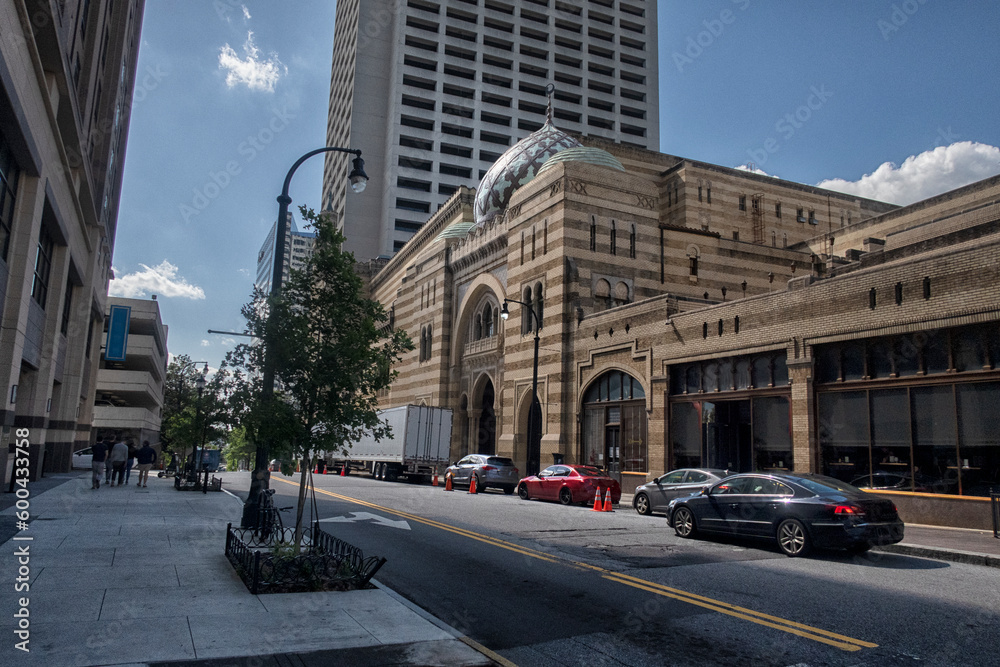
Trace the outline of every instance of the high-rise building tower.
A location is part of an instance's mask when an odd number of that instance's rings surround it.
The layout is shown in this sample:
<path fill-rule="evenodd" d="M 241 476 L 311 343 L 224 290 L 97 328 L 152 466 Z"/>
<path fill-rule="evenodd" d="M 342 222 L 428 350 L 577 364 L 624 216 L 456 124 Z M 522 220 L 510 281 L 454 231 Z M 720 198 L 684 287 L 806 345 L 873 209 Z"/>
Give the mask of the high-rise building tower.
<path fill-rule="evenodd" d="M 657 9 L 655 0 L 591 0 L 584 2 L 538 0 L 340 0 L 337 7 L 327 138 L 328 145 L 361 149 L 371 181 L 363 196 L 349 195 L 345 186 L 351 156 L 327 153 L 322 201 L 332 201 L 332 209 L 358 261 L 394 253 L 460 185 L 474 187 L 497 158 L 510 146 L 545 124 L 548 86 L 554 86 L 554 123 L 565 130 L 658 150 Z"/>
<path fill-rule="evenodd" d="M 293 214 L 289 212 L 286 226 L 284 248 L 285 255 L 283 263 L 282 284 L 286 283 L 291 270 L 298 270 L 304 268 L 307 260 L 312 254 L 317 233 L 298 230 Z M 276 225 L 273 225 L 268 234 L 258 254 L 257 269 L 257 276 L 254 284 L 266 293 L 270 293 L 272 286 L 272 279 L 276 230 Z"/>

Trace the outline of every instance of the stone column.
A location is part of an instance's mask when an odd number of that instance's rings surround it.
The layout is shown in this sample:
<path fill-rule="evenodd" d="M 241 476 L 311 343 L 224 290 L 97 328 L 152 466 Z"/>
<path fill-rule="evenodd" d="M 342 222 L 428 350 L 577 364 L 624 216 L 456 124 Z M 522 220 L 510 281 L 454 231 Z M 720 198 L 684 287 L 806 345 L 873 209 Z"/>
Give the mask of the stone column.
<path fill-rule="evenodd" d="M 794 360 L 790 358 L 787 363 L 791 387 L 791 421 L 794 473 L 818 472 L 819 453 L 816 437 L 816 428 L 815 399 L 813 389 L 813 360 L 810 353 Z"/>

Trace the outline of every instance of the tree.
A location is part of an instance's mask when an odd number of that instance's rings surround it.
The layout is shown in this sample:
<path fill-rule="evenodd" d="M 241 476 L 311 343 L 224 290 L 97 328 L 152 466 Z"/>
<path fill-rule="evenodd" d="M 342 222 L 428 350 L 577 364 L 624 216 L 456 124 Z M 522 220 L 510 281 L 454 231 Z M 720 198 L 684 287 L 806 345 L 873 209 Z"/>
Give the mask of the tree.
<path fill-rule="evenodd" d="M 240 344 L 227 355 L 225 366 L 232 369 L 229 403 L 237 422 L 255 443 L 259 437 L 271 443 L 273 457 L 299 460 L 303 471 L 299 492 L 295 536 L 296 545 L 300 545 L 307 474 L 315 454 L 321 451 L 346 453 L 352 443 L 368 432 L 379 438 L 389 435 L 389 427 L 377 417 L 377 392 L 389 385 L 397 374 L 391 368 L 413 345 L 405 331 L 389 328 L 387 315 L 380 303 L 364 296 L 362 281 L 354 269 L 354 255 L 342 249 L 344 237 L 326 216 L 318 217 L 312 209 L 300 207 L 302 218 L 317 234 L 314 250 L 304 269 L 291 271 L 289 279 L 275 299 L 255 290 L 253 300 L 242 308 L 249 334 L 270 344 Z M 266 352 L 275 368 L 275 395 L 271 401 L 262 400 L 260 390 Z"/>
<path fill-rule="evenodd" d="M 160 436 L 164 452 L 176 452 L 183 460 L 194 447 L 200 447 L 202 442 L 208 443 L 225 435 L 224 420 L 225 413 L 222 393 L 226 383 L 226 373 L 218 372 L 208 379 L 200 398 L 195 384 L 204 372 L 188 355 L 181 354 L 173 358 L 168 365 L 164 389 L 164 405 L 162 414 Z"/>

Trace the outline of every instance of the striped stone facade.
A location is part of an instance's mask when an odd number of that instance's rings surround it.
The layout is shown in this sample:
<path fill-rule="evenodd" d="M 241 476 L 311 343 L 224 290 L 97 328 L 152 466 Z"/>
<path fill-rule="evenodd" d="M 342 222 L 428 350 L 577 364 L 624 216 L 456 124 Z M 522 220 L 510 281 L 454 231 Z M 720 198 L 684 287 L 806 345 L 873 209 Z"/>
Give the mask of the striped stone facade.
<path fill-rule="evenodd" d="M 513 194 L 503 216 L 466 236 L 447 233 L 473 221 L 474 191 L 462 187 L 399 253 L 370 278 L 371 293 L 392 311 L 394 326 L 407 329 L 417 346 L 398 367 L 400 377 L 382 399 L 383 408 L 416 402 L 454 409 L 453 459 L 476 450 L 511 456 L 524 471 L 534 355 L 534 328 L 519 300 L 542 306 L 538 361 L 538 394 L 543 410 L 541 466 L 552 463 L 552 455 L 619 468 L 625 492 L 667 470 L 691 463 L 746 469 L 783 469 L 849 476 L 876 473 L 875 440 L 884 436 L 879 416 L 871 418 L 870 441 L 849 443 L 853 452 L 868 451 L 869 464 L 843 452 L 850 426 L 819 415 L 863 394 L 875 403 L 905 392 L 917 405 L 929 391 L 939 402 L 952 386 L 959 425 L 956 446 L 984 465 L 975 467 L 959 454 L 951 461 L 947 444 L 931 445 L 918 414 L 896 439 L 911 438 L 911 462 L 900 448 L 892 463 L 923 479 L 932 465 L 956 470 L 936 487 L 891 491 L 909 521 L 978 526 L 989 516 L 979 492 L 997 474 L 998 446 L 975 439 L 993 422 L 970 426 L 964 396 L 990 396 L 1000 385 L 998 246 L 1000 239 L 1000 176 L 903 208 L 781 180 L 589 138 L 581 139 L 618 157 L 626 172 L 568 160 L 552 166 Z M 930 346 L 903 359 L 878 357 L 882 345 L 912 345 L 944 335 L 951 341 L 940 375 Z M 954 367 L 970 330 L 982 344 L 979 367 L 963 369 Z M 853 345 L 865 350 L 860 376 L 853 375 Z M 830 377 L 832 354 L 843 360 L 844 377 Z M 510 319 L 498 317 L 503 300 L 509 300 Z"/>

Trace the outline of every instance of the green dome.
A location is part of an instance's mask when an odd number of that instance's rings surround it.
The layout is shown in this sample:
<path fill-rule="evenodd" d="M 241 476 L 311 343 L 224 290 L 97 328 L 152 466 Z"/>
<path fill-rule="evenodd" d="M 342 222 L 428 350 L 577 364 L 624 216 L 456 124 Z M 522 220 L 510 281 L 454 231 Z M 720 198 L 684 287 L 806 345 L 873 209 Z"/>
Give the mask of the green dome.
<path fill-rule="evenodd" d="M 567 162 L 580 162 L 602 166 L 624 172 L 625 170 L 621 162 L 610 153 L 600 148 L 581 146 L 565 149 L 549 157 L 538 170 L 538 176 L 555 164 Z"/>

